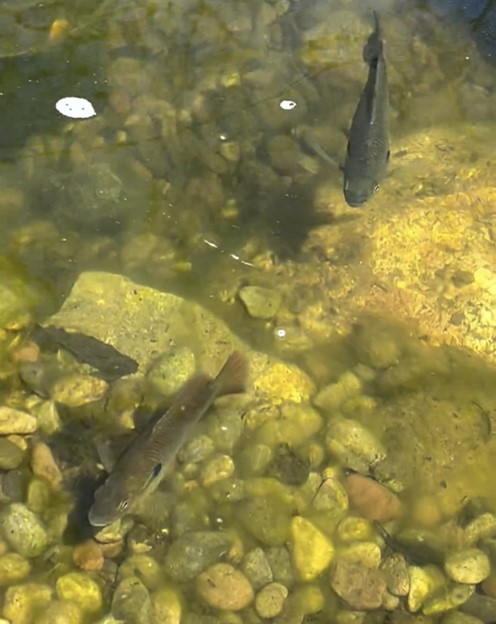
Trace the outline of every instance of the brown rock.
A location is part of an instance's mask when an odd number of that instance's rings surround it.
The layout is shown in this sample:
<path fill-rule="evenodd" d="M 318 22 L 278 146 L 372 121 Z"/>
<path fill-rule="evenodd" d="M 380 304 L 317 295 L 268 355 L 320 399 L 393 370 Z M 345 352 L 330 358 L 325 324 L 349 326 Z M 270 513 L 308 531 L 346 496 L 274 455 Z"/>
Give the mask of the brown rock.
<path fill-rule="evenodd" d="M 37 344 L 33 342 L 27 342 L 13 351 L 11 356 L 13 361 L 18 363 L 23 362 L 37 362 L 40 352 L 40 350 Z"/>
<path fill-rule="evenodd" d="M 386 488 L 374 480 L 359 474 L 350 474 L 345 479 L 344 485 L 347 492 L 350 504 L 360 515 L 370 521 L 377 521 L 385 523 L 398 518 L 402 516 L 402 506 L 398 497 Z"/>
<path fill-rule="evenodd" d="M 199 595 L 209 606 L 223 610 L 238 611 L 245 608 L 252 602 L 254 595 L 252 587 L 246 576 L 241 571 L 228 564 L 220 563 L 212 566 L 198 576 L 196 580 L 196 588 Z"/>
<path fill-rule="evenodd" d="M 34 475 L 48 482 L 53 489 L 57 490 L 61 487 L 63 480 L 63 476 L 54 458 L 50 447 L 41 441 L 37 441 L 33 447 L 31 462 L 31 467 L 33 471 Z"/>
<path fill-rule="evenodd" d="M 74 548 L 73 555 L 73 559 L 76 566 L 81 569 L 87 571 L 98 571 L 102 569 L 104 562 L 104 558 L 102 548 L 94 540 L 90 539 L 78 545 Z"/>
<path fill-rule="evenodd" d="M 342 559 L 337 561 L 331 572 L 331 586 L 338 596 L 346 602 L 351 609 L 365 611 L 377 609 L 382 606 L 383 597 L 386 590 L 386 583 L 381 570 L 369 568 L 362 564 L 353 562 L 346 559 Z"/>

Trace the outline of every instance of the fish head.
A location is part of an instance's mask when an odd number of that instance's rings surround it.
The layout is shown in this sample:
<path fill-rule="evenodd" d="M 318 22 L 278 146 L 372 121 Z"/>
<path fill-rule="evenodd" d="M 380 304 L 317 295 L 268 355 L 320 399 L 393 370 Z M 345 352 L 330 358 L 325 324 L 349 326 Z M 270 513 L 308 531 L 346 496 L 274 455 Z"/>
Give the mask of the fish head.
<path fill-rule="evenodd" d="M 361 177 L 346 177 L 345 175 L 343 189 L 345 199 L 348 205 L 356 208 L 361 207 L 379 190 L 380 186 L 376 180 L 365 176 Z"/>
<path fill-rule="evenodd" d="M 121 518 L 129 511 L 133 502 L 132 493 L 122 484 L 113 483 L 108 480 L 96 490 L 94 496 L 94 502 L 88 514 L 88 519 L 91 525 L 95 527 L 104 527 Z"/>

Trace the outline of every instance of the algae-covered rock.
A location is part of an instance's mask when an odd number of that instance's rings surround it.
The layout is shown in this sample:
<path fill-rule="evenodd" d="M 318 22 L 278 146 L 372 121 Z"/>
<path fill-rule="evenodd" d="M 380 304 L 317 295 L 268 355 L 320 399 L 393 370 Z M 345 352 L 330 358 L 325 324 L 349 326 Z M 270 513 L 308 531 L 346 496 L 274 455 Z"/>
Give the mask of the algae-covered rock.
<path fill-rule="evenodd" d="M 410 579 L 407 562 L 401 554 L 397 553 L 393 553 L 386 558 L 381 564 L 381 568 L 384 573 L 388 591 L 392 594 L 398 596 L 404 596 L 408 595 L 410 588 Z"/>
<path fill-rule="evenodd" d="M 385 452 L 383 447 L 373 434 L 357 421 L 350 419 L 339 418 L 331 421 L 328 426 L 326 440 L 327 446 L 330 452 L 337 457 L 344 466 L 363 473 L 368 473 L 369 467 L 385 456 Z"/>
<path fill-rule="evenodd" d="M 98 584 L 87 574 L 83 572 L 70 572 L 59 577 L 56 583 L 56 592 L 60 600 L 73 602 L 79 606 L 83 612 L 92 614 L 100 611 L 103 601 L 102 593 Z"/>
<path fill-rule="evenodd" d="M 460 583 L 476 584 L 484 580 L 490 574 L 491 568 L 489 557 L 481 550 L 473 548 L 451 553 L 446 557 L 445 564 L 445 570 L 447 575 L 455 582 Z"/>
<path fill-rule="evenodd" d="M 118 620 L 122 620 L 131 624 L 146 624 L 152 621 L 153 615 L 152 603 L 147 589 L 137 576 L 132 576 L 120 582 L 115 591 L 112 600 L 112 615 Z"/>
<path fill-rule="evenodd" d="M 8 619 L 11 624 L 32 624 L 38 615 L 51 601 L 53 594 L 53 590 L 50 586 L 39 583 L 25 583 L 27 584 L 14 585 L 7 588 L 5 595 L 2 615 Z"/>
<path fill-rule="evenodd" d="M 135 554 L 130 557 L 119 567 L 118 574 L 118 582 L 128 577 L 137 576 L 141 580 L 148 590 L 156 589 L 161 583 L 163 575 L 161 567 L 157 561 L 152 557 L 146 554 Z"/>
<path fill-rule="evenodd" d="M 496 534 L 496 514 L 487 512 L 475 518 L 465 526 L 464 532 L 465 534 L 465 541 L 468 546 L 472 545 L 481 539 L 489 538 Z"/>
<path fill-rule="evenodd" d="M 371 568 L 365 565 L 344 559 L 338 559 L 331 572 L 331 586 L 338 596 L 344 600 L 352 609 L 367 611 L 377 609 L 382 605 L 384 592 L 386 588 L 386 584 L 382 571 Z"/>
<path fill-rule="evenodd" d="M 448 613 L 442 617 L 441 624 L 483 624 L 482 620 L 474 616 L 457 611 L 452 611 Z"/>
<path fill-rule="evenodd" d="M 413 613 L 417 612 L 422 606 L 427 598 L 432 595 L 445 584 L 445 579 L 440 569 L 432 565 L 423 567 L 415 566 L 409 566 L 410 586 L 410 590 L 408 596 L 408 609 Z"/>
<path fill-rule="evenodd" d="M 256 286 L 244 286 L 239 292 L 239 296 L 246 308 L 250 316 L 254 318 L 265 319 L 270 319 L 276 315 L 281 303 L 281 294 L 273 289 Z"/>
<path fill-rule="evenodd" d="M 154 388 L 158 392 L 167 397 L 175 394 L 187 380 L 196 371 L 196 362 L 194 353 L 189 347 L 180 347 L 166 352 L 153 362 L 146 376 L 147 380 Z"/>
<path fill-rule="evenodd" d="M 19 467 L 23 460 L 24 456 L 24 451 L 16 444 L 5 438 L 0 438 L 0 469 L 5 470 L 11 470 Z"/>
<path fill-rule="evenodd" d="M 12 503 L 0 512 L 0 522 L 5 538 L 15 551 L 24 557 L 35 557 L 39 555 L 44 551 L 48 544 L 48 536 L 46 530 L 41 522 L 35 514 L 22 503 Z"/>
<path fill-rule="evenodd" d="M 181 582 L 191 581 L 208 566 L 217 561 L 228 551 L 231 545 L 231 540 L 226 534 L 218 532 L 198 531 L 183 534 L 172 544 L 167 552 L 164 563 L 164 568 L 166 572 L 174 581 Z"/>
<path fill-rule="evenodd" d="M 80 624 L 83 620 L 83 613 L 80 607 L 76 603 L 67 601 L 52 601 L 49 605 L 43 612 L 41 616 L 36 620 L 36 624 Z"/>
<path fill-rule="evenodd" d="M 12 585 L 23 580 L 28 576 L 31 569 L 31 566 L 28 560 L 16 553 L 7 553 L 0 556 L 0 585 L 5 586 Z"/>
<path fill-rule="evenodd" d="M 314 392 L 315 388 L 313 383 L 305 373 L 295 366 L 291 364 L 275 363 L 262 372 L 262 374 L 253 380 L 253 388 L 262 394 L 274 398 L 276 405 L 285 401 L 290 401 L 296 403 L 302 403 L 309 400 Z"/>
<path fill-rule="evenodd" d="M 453 583 L 448 586 L 427 599 L 426 600 L 422 608 L 422 612 L 426 615 L 432 615 L 449 611 L 464 604 L 470 597 L 474 593 L 475 587 L 474 585 Z"/>
<path fill-rule="evenodd" d="M 291 557 L 287 549 L 283 546 L 277 547 L 268 548 L 265 552 L 275 581 L 279 582 L 289 588 L 294 584 L 295 580 Z"/>
<path fill-rule="evenodd" d="M 309 406 L 301 405 L 288 404 L 283 406 L 279 417 L 265 422 L 258 428 L 255 434 L 255 439 L 257 443 L 273 447 L 281 444 L 285 444 L 292 448 L 304 444 L 307 440 L 318 432 L 322 425 L 322 419 L 318 412 Z"/>
<path fill-rule="evenodd" d="M 219 563 L 212 566 L 198 576 L 196 580 L 196 586 L 197 592 L 201 599 L 210 606 L 219 609 L 233 611 L 241 610 L 248 606 L 252 601 L 254 596 L 252 588 L 248 580 L 242 572 L 229 564 L 223 563 Z"/>
<path fill-rule="evenodd" d="M 6 406 L 0 406 L 0 435 L 19 434 L 29 434 L 35 432 L 37 428 L 37 422 L 35 418 L 25 412 Z"/>
<path fill-rule="evenodd" d="M 228 455 L 218 454 L 207 460 L 201 472 L 201 481 L 204 487 L 210 487 L 216 483 L 233 475 L 235 467 L 232 459 Z"/>
<path fill-rule="evenodd" d="M 50 397 L 55 401 L 68 407 L 80 407 L 84 405 L 98 401 L 104 397 L 108 391 L 108 383 L 102 379 L 88 375 L 75 372 L 65 376 L 55 382 L 50 392 Z"/>
<path fill-rule="evenodd" d="M 360 394 L 362 389 L 362 382 L 355 374 L 350 371 L 343 374 L 336 383 L 331 384 L 321 389 L 314 399 L 314 404 L 321 409 L 330 414 L 332 414 L 349 398 Z"/>
<path fill-rule="evenodd" d="M 283 609 L 285 601 L 288 595 L 288 590 L 284 585 L 274 582 L 266 585 L 257 595 L 255 601 L 255 609 L 259 616 L 266 619 L 273 618 L 280 614 Z"/>
<path fill-rule="evenodd" d="M 300 516 L 295 516 L 291 523 L 291 530 L 294 567 L 299 577 L 304 581 L 309 581 L 313 580 L 317 577 L 328 567 L 332 560 L 334 553 L 334 547 L 328 537 L 324 535 L 321 531 L 308 520 Z"/>
<path fill-rule="evenodd" d="M 181 598 L 178 590 L 171 587 L 163 587 L 156 592 L 152 597 L 153 609 L 155 617 L 155 621 L 164 624 L 181 624 L 182 610 Z"/>
<path fill-rule="evenodd" d="M 277 493 L 277 491 L 271 491 L 265 495 L 261 495 L 241 501 L 237 506 L 236 511 L 239 520 L 245 530 L 262 543 L 269 546 L 281 545 L 285 543 L 289 537 L 291 516 L 291 508 L 288 501 Z"/>
<path fill-rule="evenodd" d="M 63 481 L 62 473 L 55 460 L 49 446 L 42 441 L 38 441 L 33 445 L 31 460 L 31 467 L 34 475 L 46 481 L 54 490 L 58 490 L 61 486 Z"/>
<path fill-rule="evenodd" d="M 261 548 L 256 548 L 246 553 L 241 563 L 241 568 L 255 590 L 259 589 L 273 580 L 273 574 L 269 562 L 265 553 Z"/>

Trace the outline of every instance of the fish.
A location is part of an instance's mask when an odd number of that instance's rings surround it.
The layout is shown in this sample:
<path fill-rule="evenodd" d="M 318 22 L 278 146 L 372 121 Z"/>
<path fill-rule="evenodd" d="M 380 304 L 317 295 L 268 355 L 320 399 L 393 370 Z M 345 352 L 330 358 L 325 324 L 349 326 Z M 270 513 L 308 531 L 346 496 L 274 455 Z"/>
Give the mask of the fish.
<path fill-rule="evenodd" d="M 353 117 L 348 137 L 347 152 L 344 167 L 343 193 L 347 204 L 352 207 L 362 207 L 378 190 L 381 182 L 385 175 L 390 156 L 389 137 L 389 96 L 387 71 L 382 30 L 378 14 L 374 11 L 375 28 L 369 37 L 363 49 L 363 59 L 369 66 L 368 77 Z"/>
<path fill-rule="evenodd" d="M 88 520 L 92 527 L 104 527 L 131 512 L 138 502 L 155 490 L 166 474 L 176 455 L 195 426 L 218 396 L 245 392 L 248 375 L 248 365 L 245 356 L 236 351 L 231 354 L 218 374 L 214 379 L 203 373 L 199 373 L 190 378 L 183 387 L 169 409 L 152 420 L 125 450 L 119 458 L 113 470 L 94 493 L 94 501 L 88 513 Z"/>

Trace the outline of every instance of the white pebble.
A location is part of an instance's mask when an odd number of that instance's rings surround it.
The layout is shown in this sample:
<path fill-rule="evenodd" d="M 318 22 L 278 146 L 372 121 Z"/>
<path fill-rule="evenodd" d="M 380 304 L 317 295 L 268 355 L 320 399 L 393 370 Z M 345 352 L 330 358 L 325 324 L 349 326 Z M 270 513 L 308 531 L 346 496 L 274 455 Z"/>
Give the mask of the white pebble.
<path fill-rule="evenodd" d="M 55 106 L 57 111 L 66 117 L 74 119 L 86 119 L 95 116 L 96 112 L 91 102 L 83 98 L 77 97 L 64 97 L 56 102 Z"/>
<path fill-rule="evenodd" d="M 282 100 L 280 103 L 280 108 L 284 110 L 293 110 L 296 106 L 296 102 L 289 100 Z"/>

